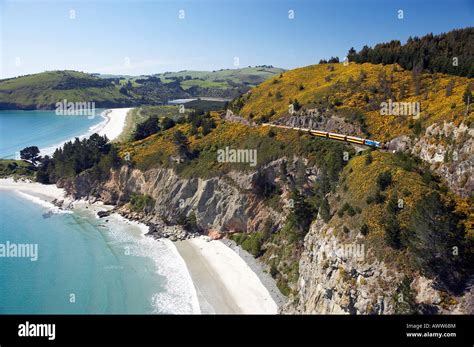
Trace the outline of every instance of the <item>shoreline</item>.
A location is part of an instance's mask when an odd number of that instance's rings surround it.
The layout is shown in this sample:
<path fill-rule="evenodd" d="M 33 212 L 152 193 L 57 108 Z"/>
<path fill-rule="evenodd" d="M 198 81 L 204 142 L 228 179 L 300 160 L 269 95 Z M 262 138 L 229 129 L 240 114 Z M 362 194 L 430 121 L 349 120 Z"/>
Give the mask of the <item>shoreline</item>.
<path fill-rule="evenodd" d="M 282 303 L 272 290 L 272 285 L 265 279 L 265 273 L 244 256 L 242 251 L 237 252 L 220 240 L 208 241 L 206 237 L 202 236 L 186 240 L 170 243 L 185 266 L 194 288 L 199 304 L 201 314 L 277 314 Z M 2 178 L 0 182 L 0 190 L 7 190 L 21 192 L 28 194 L 42 200 L 51 208 L 57 208 L 68 211 L 70 206 L 74 206 L 78 204 L 85 204 L 89 207 L 100 207 L 107 210 L 113 208 L 113 206 L 104 205 L 99 202 L 93 204 L 84 200 L 73 200 L 67 197 L 64 189 L 51 185 L 45 185 L 27 180 L 15 180 L 11 178 Z M 118 213 L 116 214 L 124 219 L 124 223 L 139 223 L 141 222 L 128 219 Z M 161 242 L 156 240 L 150 237 L 153 242 Z"/>
<path fill-rule="evenodd" d="M 106 135 L 109 141 L 113 141 L 119 137 L 124 131 L 127 117 L 128 113 L 134 108 L 115 108 L 111 109 L 107 109 L 102 116 L 106 118 L 107 121 L 100 130 L 97 131 L 98 134 L 102 136 Z"/>
<path fill-rule="evenodd" d="M 52 155 L 57 148 L 61 148 L 66 142 L 73 141 L 76 137 L 81 140 L 88 137 L 94 133 L 96 133 L 102 136 L 107 136 L 108 140 L 111 142 L 115 140 L 121 136 L 125 129 L 126 120 L 127 118 L 128 112 L 134 108 L 113 108 L 105 110 L 98 115 L 104 119 L 104 120 L 93 126 L 84 134 L 81 134 L 70 139 L 44 148 L 40 148 L 40 155 Z"/>
<path fill-rule="evenodd" d="M 259 276 L 238 253 L 219 240 L 213 240 L 203 236 L 175 243 L 176 247 L 184 260 L 195 286 L 202 313 L 209 314 L 278 314 L 279 306 Z"/>

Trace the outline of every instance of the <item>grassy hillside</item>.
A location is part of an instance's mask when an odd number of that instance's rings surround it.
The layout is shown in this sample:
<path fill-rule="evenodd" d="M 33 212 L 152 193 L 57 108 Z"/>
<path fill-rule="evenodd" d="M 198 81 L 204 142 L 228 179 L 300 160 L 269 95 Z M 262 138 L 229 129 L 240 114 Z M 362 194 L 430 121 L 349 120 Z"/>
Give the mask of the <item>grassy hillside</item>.
<path fill-rule="evenodd" d="M 13 176 L 14 177 L 29 178 L 34 179 L 35 175 L 36 168 L 32 164 L 22 160 L 0 159 L 0 178 L 4 178 Z"/>
<path fill-rule="evenodd" d="M 240 86 L 245 86 L 252 87 L 276 75 L 278 75 L 284 71 L 283 69 L 267 66 L 258 66 L 256 67 L 252 67 L 237 69 L 224 69 L 210 72 L 204 71 L 198 71 L 186 70 L 178 72 L 168 72 L 156 75 L 157 77 L 161 78 L 163 82 L 168 83 L 176 80 L 177 79 L 181 79 L 181 86 L 186 90 L 194 86 L 206 88 L 212 88 L 221 89 L 234 88 Z"/>
<path fill-rule="evenodd" d="M 73 71 L 53 71 L 30 75 L 15 78 L 0 80 L 0 109 L 53 109 L 56 103 L 65 99 L 69 102 L 95 102 L 95 107 L 123 106 L 133 104 L 133 100 L 129 97 L 120 93 L 119 89 L 107 80 L 100 79 L 91 75 L 85 73 Z"/>
<path fill-rule="evenodd" d="M 347 66 L 341 63 L 313 65 L 288 71 L 261 84 L 233 102 L 234 110 L 244 116 L 258 121 L 275 120 L 289 115 L 288 106 L 296 99 L 302 107 L 299 114 L 308 109 L 329 109 L 333 114 L 342 116 L 350 122 L 354 115 L 362 113 L 367 131 L 373 138 L 384 141 L 403 134 L 411 134 L 435 122 L 451 121 L 458 122 L 472 120 L 472 114 L 467 118 L 464 114 L 466 106 L 463 100 L 463 94 L 467 86 L 473 84 L 473 79 L 437 73 L 433 74 L 424 72 L 417 75 L 403 69 L 397 65 L 376 65 L 368 63 L 361 64 L 351 63 Z M 380 115 L 380 103 L 389 101 L 420 102 L 421 112 L 419 119 L 407 116 Z"/>
<path fill-rule="evenodd" d="M 297 132 L 276 131 L 262 127 L 249 127 L 244 124 L 223 122 L 216 111 L 207 116 L 214 121 L 215 127 L 209 133 L 204 133 L 201 125 L 194 134 L 192 130 L 191 121 L 188 116 L 186 120 L 172 128 L 158 133 L 142 140 L 121 145 L 121 154 L 129 153 L 134 164 L 139 168 L 143 170 L 161 166 L 173 167 L 182 175 L 186 177 L 209 177 L 221 175 L 231 170 L 239 170 L 246 171 L 255 169 L 247 163 L 218 163 L 217 158 L 217 150 L 226 148 L 257 149 L 257 166 L 261 166 L 270 161 L 285 156 L 290 157 L 294 155 L 305 156 L 313 163 L 317 162 L 322 165 L 327 158 L 318 154 L 319 151 L 324 152 L 326 148 L 336 148 L 342 152 L 343 147 L 351 150 L 343 144 L 316 138 Z M 174 140 L 175 134 L 178 130 L 186 137 L 189 159 L 183 163 L 177 164 L 169 158 L 179 156 L 180 145 Z"/>
<path fill-rule="evenodd" d="M 175 121 L 184 116 L 185 114 L 191 112 L 186 108 L 184 114 L 179 113 L 179 106 L 142 106 L 144 107 L 135 108 L 129 112 L 127 116 L 126 123 L 121 135 L 114 142 L 125 142 L 129 141 L 134 130 L 137 124 L 143 122 L 152 116 L 163 117 L 167 117 Z"/>
<path fill-rule="evenodd" d="M 70 102 L 95 102 L 95 107 L 118 107 L 144 105 L 162 105 L 173 99 L 200 97 L 234 98 L 265 80 L 278 74 L 284 70 L 271 67 L 256 67 L 250 68 L 209 72 L 199 71 L 186 71 L 162 74 L 157 76 L 141 76 L 137 77 L 123 76 L 101 76 L 73 71 L 53 71 L 0 80 L 0 110 L 13 109 L 54 109 L 56 103 L 65 99 Z M 198 107 L 209 108 L 205 104 Z"/>

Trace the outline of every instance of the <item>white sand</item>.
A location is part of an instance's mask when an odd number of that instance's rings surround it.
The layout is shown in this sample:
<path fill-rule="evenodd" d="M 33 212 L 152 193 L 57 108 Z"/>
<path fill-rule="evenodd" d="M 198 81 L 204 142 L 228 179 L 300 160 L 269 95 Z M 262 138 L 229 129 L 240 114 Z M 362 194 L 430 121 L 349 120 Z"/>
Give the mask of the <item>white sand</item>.
<path fill-rule="evenodd" d="M 176 245 L 187 264 L 193 278 L 199 297 L 203 313 L 232 313 L 255 314 L 277 314 L 278 308 L 268 291 L 258 277 L 240 256 L 220 241 L 207 241 L 203 238 L 195 238 Z M 188 247 L 183 247 L 183 243 L 187 243 L 198 252 L 193 252 Z M 193 263 L 200 263 L 197 268 Z"/>
<path fill-rule="evenodd" d="M 277 314 L 278 307 L 268 291 L 254 272 L 240 256 L 220 241 L 207 241 L 202 237 L 176 243 L 177 248 L 187 266 L 197 291 L 202 313 L 233 313 L 256 314 Z M 0 188 L 20 192 L 35 197 L 49 203 L 55 199 L 65 200 L 65 190 L 52 185 L 46 185 L 25 180 L 16 181 L 12 178 L 0 179 Z"/>
<path fill-rule="evenodd" d="M 4 189 L 8 190 L 17 191 L 33 195 L 42 199 L 48 202 L 50 202 L 56 199 L 61 200 L 65 200 L 65 193 L 64 189 L 59 188 L 54 185 L 46 185 L 26 180 L 20 180 L 16 181 L 12 178 L 4 178 L 0 180 L 0 189 Z"/>
<path fill-rule="evenodd" d="M 105 119 L 98 124 L 90 128 L 88 132 L 54 145 L 40 149 L 41 155 L 52 155 L 57 148 L 61 148 L 66 142 L 70 141 L 74 141 L 75 137 L 77 137 L 81 140 L 88 137 L 94 133 L 97 133 L 102 136 L 106 135 L 109 140 L 111 141 L 117 138 L 123 131 L 125 126 L 127 113 L 134 108 L 117 108 L 113 109 L 108 109 L 101 113 L 101 117 Z"/>
<path fill-rule="evenodd" d="M 98 134 L 102 136 L 106 135 L 109 140 L 111 141 L 117 138 L 122 132 L 124 128 L 127 114 L 132 108 L 117 108 L 113 109 L 105 110 L 104 116 L 108 119 L 106 123 L 103 128 L 98 131 Z"/>

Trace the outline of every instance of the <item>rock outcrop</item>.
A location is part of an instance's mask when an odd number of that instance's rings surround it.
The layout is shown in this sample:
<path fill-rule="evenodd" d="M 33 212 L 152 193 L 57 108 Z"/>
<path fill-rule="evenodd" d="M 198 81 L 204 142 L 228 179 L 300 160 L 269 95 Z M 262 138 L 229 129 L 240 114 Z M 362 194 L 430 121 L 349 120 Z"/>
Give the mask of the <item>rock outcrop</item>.
<path fill-rule="evenodd" d="M 451 313 L 472 314 L 473 299 L 472 288 L 468 289 L 463 296 L 446 298 L 444 293 L 438 290 L 433 281 L 419 274 L 414 277 L 409 284 L 410 290 L 415 298 L 409 299 L 400 289 L 400 284 L 403 280 L 404 274 L 393 269 L 388 265 L 372 256 L 369 247 L 364 243 L 363 238 L 360 234 L 353 240 L 342 240 L 336 235 L 331 227 L 318 217 L 311 226 L 309 232 L 306 236 L 304 242 L 305 246 L 299 264 L 298 296 L 291 298 L 281 311 L 286 314 L 306 314 L 310 313 L 323 314 L 386 314 L 407 313 L 400 310 L 409 305 L 416 305 L 417 311 L 429 314 L 438 313 L 447 314 Z"/>
<path fill-rule="evenodd" d="M 474 175 L 472 175 L 474 168 L 474 129 L 469 127 L 463 123 L 457 126 L 451 122 L 441 124 L 433 124 L 425 129 L 425 133 L 419 138 L 411 138 L 405 135 L 392 140 L 389 145 L 390 150 L 410 152 L 429 164 L 431 169 L 445 180 L 450 189 L 461 196 L 466 197 L 474 191 Z"/>

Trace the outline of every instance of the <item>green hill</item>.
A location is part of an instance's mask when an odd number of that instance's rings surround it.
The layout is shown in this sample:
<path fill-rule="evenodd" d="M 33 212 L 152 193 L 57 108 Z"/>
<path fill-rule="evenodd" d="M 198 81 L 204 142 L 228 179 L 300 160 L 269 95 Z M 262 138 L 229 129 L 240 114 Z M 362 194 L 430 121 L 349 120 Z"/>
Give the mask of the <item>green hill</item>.
<path fill-rule="evenodd" d="M 108 80 L 101 79 L 85 73 L 73 71 L 52 71 L 36 74 L 28 75 L 15 78 L 0 80 L 0 109 L 53 109 L 56 103 L 65 99 L 69 102 L 95 102 L 95 107 L 117 107 L 130 105 L 135 102 L 131 97 L 121 93 L 118 87 L 113 84 Z"/>
<path fill-rule="evenodd" d="M 15 109 L 54 109 L 56 103 L 65 99 L 69 102 L 95 102 L 95 107 L 119 107 L 143 105 L 159 105 L 164 104 L 173 99 L 204 97 L 212 97 L 230 99 L 236 97 L 269 78 L 279 74 L 285 70 L 268 66 L 208 72 L 202 71 L 185 71 L 149 76 L 132 77 L 128 76 L 111 76 L 85 73 L 74 71 L 52 71 L 0 80 L 0 110 Z"/>
<path fill-rule="evenodd" d="M 210 72 L 206 71 L 198 71 L 186 70 L 178 72 L 166 72 L 155 76 L 161 78 L 164 83 L 179 80 L 183 89 L 187 90 L 193 87 L 213 88 L 222 89 L 245 87 L 253 87 L 268 79 L 285 71 L 285 70 L 271 66 L 257 66 L 238 69 L 223 69 Z"/>

